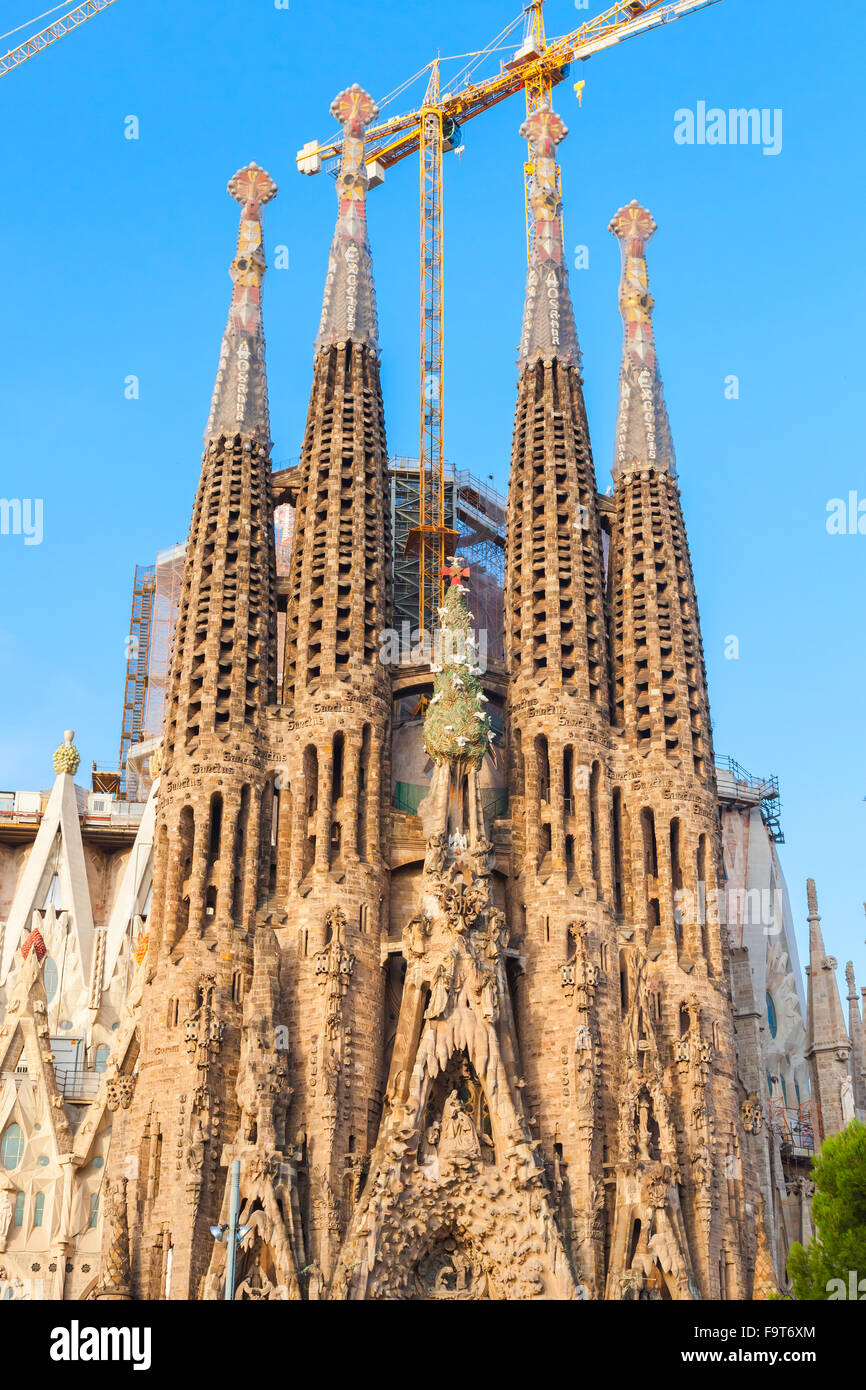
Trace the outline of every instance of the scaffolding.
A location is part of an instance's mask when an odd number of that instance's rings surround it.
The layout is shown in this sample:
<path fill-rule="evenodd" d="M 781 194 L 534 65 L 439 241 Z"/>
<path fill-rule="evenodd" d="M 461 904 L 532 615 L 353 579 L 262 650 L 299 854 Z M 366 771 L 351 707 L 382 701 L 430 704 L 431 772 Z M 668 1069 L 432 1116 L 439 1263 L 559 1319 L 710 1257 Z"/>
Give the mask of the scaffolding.
<path fill-rule="evenodd" d="M 816 1148 L 820 1146 L 822 1134 L 819 1108 L 812 1099 L 794 1107 L 788 1107 L 783 1099 L 769 1101 L 767 1120 L 771 1129 L 777 1136 L 784 1157 L 798 1157 L 812 1154 Z"/>
<path fill-rule="evenodd" d="M 454 536 L 454 545 L 470 570 L 469 587 L 475 630 L 486 635 L 488 661 L 501 662 L 504 656 L 503 617 L 506 499 L 491 486 L 469 472 L 444 463 L 444 525 Z M 393 552 L 394 624 L 403 648 L 411 647 L 418 629 L 419 599 L 419 569 L 417 555 L 406 547 L 411 533 L 417 526 L 420 502 L 420 460 L 401 456 L 390 459 L 389 467 Z"/>
<path fill-rule="evenodd" d="M 130 759 L 130 755 L 140 744 L 158 741 L 162 733 L 173 634 L 180 601 L 185 545 L 178 545 L 158 553 L 155 565 L 135 567 L 130 631 L 127 640 L 127 662 L 120 747 L 117 769 L 94 763 L 92 782 L 94 791 L 110 792 L 129 801 L 145 801 L 151 787 L 146 758 Z"/>
<path fill-rule="evenodd" d="M 760 805 L 761 816 L 771 838 L 777 845 L 785 842 L 780 820 L 781 804 L 778 777 L 772 774 L 765 777 L 754 776 L 746 771 L 732 757 L 720 755 L 715 758 L 716 769 L 730 774 L 729 779 L 718 778 L 720 799 L 729 805 L 746 807 Z"/>
<path fill-rule="evenodd" d="M 155 585 L 155 566 L 135 566 L 129 634 L 127 638 L 127 658 L 118 767 L 120 793 L 126 795 L 126 758 L 131 746 L 142 739 L 147 691 Z"/>
<path fill-rule="evenodd" d="M 158 739 L 162 736 L 170 666 L 172 642 L 182 587 L 185 545 L 179 544 L 157 553 L 155 569 L 155 583 L 147 684 L 147 699 L 142 737 Z"/>

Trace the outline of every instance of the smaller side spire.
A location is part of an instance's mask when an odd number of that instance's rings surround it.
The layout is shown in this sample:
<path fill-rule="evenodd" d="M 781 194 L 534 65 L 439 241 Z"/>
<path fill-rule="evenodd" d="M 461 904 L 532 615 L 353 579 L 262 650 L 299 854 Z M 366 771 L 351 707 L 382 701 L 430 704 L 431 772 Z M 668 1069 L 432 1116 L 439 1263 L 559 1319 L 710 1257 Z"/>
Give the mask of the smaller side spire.
<path fill-rule="evenodd" d="M 614 478 L 625 472 L 649 469 L 668 472 L 675 477 L 675 456 L 657 357 L 652 323 L 653 297 L 649 292 L 646 247 L 657 228 L 649 211 L 634 201 L 617 211 L 608 228 L 620 243 L 622 262 L 619 301 L 624 333 L 615 445 Z"/>
<path fill-rule="evenodd" d="M 253 162 L 235 174 L 228 184 L 228 192 L 242 207 L 236 254 L 229 271 L 234 287 L 227 325 L 224 333 L 214 392 L 204 441 L 241 434 L 269 440 L 270 434 L 262 308 L 262 289 L 266 266 L 263 243 L 262 207 L 276 196 L 277 187 L 265 170 Z"/>
<path fill-rule="evenodd" d="M 851 1084 L 847 1068 L 851 1045 L 846 1031 L 836 977 L 837 959 L 826 954 L 819 914 L 815 881 L 810 879 L 807 883 L 809 942 L 806 1057 L 809 1061 L 812 1078 L 813 1092 L 819 1103 L 823 1137 L 827 1137 L 842 1129 L 848 1118 L 844 1096 Z"/>
<path fill-rule="evenodd" d="M 378 107 L 368 94 L 356 83 L 338 94 L 330 108 L 331 115 L 342 125 L 344 134 L 341 170 L 337 180 L 338 216 L 330 252 L 319 331 L 315 341 L 316 350 L 348 341 L 366 345 L 374 351 L 378 351 L 378 321 L 366 216 L 366 201 L 369 184 L 365 160 L 365 128 L 378 116 Z"/>
<path fill-rule="evenodd" d="M 848 1028 L 851 1045 L 850 1063 L 855 1105 L 859 1112 L 866 1113 L 866 1059 L 864 1059 L 864 1036 L 860 1010 L 860 999 L 856 985 L 853 962 L 849 961 L 846 965 L 845 972 L 848 989 L 847 997 L 849 1006 L 848 1021 Z"/>
<path fill-rule="evenodd" d="M 568 280 L 563 237 L 562 204 L 556 154 L 557 147 L 568 134 L 568 129 L 560 116 L 550 108 L 540 108 L 527 117 L 520 129 L 520 135 L 529 142 L 533 172 L 528 193 L 533 219 L 533 236 L 530 252 L 519 360 L 520 367 L 538 359 L 551 360 L 555 358 L 568 365 L 580 366 L 580 353 Z"/>

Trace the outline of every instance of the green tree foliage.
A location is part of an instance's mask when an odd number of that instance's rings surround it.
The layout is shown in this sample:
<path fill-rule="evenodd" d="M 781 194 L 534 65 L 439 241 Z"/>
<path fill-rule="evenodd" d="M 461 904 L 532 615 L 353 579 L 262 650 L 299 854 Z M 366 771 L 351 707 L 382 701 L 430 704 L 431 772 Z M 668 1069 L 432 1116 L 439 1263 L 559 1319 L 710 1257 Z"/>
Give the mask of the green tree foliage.
<path fill-rule="evenodd" d="M 813 1217 L 816 1233 L 806 1248 L 795 1242 L 790 1251 L 788 1269 L 795 1299 L 814 1301 L 866 1296 L 866 1125 L 853 1121 L 840 1133 L 825 1141 L 814 1163 L 812 1176 L 817 1188 L 813 1202 Z"/>

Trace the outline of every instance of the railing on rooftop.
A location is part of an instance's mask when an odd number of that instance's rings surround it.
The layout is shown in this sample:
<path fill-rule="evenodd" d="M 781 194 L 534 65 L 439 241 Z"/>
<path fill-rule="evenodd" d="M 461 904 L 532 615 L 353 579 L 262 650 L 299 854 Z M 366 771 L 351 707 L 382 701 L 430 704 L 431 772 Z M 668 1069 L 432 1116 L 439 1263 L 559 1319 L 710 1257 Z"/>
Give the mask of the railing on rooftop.
<path fill-rule="evenodd" d="M 716 755 L 715 760 L 716 767 L 729 772 L 732 776 L 736 785 L 743 786 L 760 798 L 761 816 L 773 841 L 779 845 L 785 842 L 780 820 L 781 804 L 778 777 L 773 774 L 763 777 L 754 776 L 748 772 L 734 759 L 725 755 Z"/>
<path fill-rule="evenodd" d="M 64 1099 L 74 1102 L 79 1101 L 92 1101 L 96 1097 L 104 1072 L 93 1069 L 75 1069 L 57 1068 L 56 1077 L 58 1088 Z"/>

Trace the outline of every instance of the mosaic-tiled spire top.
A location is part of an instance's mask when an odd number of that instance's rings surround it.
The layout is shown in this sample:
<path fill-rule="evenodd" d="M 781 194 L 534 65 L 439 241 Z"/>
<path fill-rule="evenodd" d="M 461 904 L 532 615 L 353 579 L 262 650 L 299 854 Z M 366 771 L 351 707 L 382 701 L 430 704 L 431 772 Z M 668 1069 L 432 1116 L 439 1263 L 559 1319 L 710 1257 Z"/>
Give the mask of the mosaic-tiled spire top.
<path fill-rule="evenodd" d="M 350 341 L 366 345 L 375 351 L 378 346 L 378 323 L 366 215 L 368 180 L 365 161 L 365 128 L 378 114 L 378 108 L 372 99 L 357 83 L 339 94 L 332 103 L 331 114 L 343 126 L 344 140 L 341 170 L 337 180 L 338 216 L 330 253 L 319 331 L 315 343 L 316 349 Z"/>
<path fill-rule="evenodd" d="M 266 266 L 263 243 L 262 208 L 277 194 L 277 187 L 266 172 L 254 162 L 236 174 L 228 184 L 228 192 L 242 207 L 237 249 L 230 271 L 234 287 L 228 321 L 223 337 L 219 365 L 204 441 L 237 434 L 256 435 L 267 440 L 270 434 L 262 309 L 262 288 Z"/>
<path fill-rule="evenodd" d="M 624 327 L 624 335 L 615 444 L 614 475 L 651 468 L 675 475 L 675 457 L 654 340 L 652 321 L 653 299 L 649 291 L 645 248 L 657 228 L 648 210 L 633 201 L 614 216 L 609 227 L 620 243 L 622 259 L 619 305 Z"/>
<path fill-rule="evenodd" d="M 556 148 L 568 133 L 560 115 L 543 107 L 531 114 L 521 126 L 520 135 L 530 142 L 533 171 L 529 194 L 533 223 L 533 238 L 530 253 L 519 361 L 521 366 L 538 359 L 551 360 L 555 358 L 567 364 L 579 365 L 580 353 L 568 280 L 563 237 L 562 209 L 557 172 Z"/>

